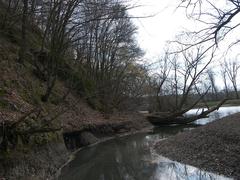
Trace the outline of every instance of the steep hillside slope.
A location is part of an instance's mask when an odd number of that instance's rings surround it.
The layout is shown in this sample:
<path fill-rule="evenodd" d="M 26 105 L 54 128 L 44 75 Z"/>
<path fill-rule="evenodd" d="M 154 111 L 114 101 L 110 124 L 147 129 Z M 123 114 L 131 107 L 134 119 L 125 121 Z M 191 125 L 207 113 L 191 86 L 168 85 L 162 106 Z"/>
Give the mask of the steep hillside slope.
<path fill-rule="evenodd" d="M 0 130 L 0 141 L 1 145 L 0 164 L 0 177 L 4 177 L 8 179 L 26 179 L 27 177 L 39 179 L 44 179 L 52 177 L 61 165 L 68 160 L 69 152 L 64 144 L 66 144 L 68 148 L 72 149 L 93 143 L 102 138 L 135 131 L 149 126 L 144 117 L 134 113 L 116 113 L 113 115 L 104 115 L 90 107 L 84 97 L 79 95 L 77 91 L 70 91 L 64 80 L 58 79 L 48 102 L 42 102 L 40 97 L 44 94 L 45 88 L 45 82 L 35 74 L 34 60 L 35 60 L 34 52 L 39 51 L 38 40 L 41 35 L 36 29 L 29 32 L 29 46 L 31 46 L 23 63 L 18 62 L 19 57 L 20 31 L 19 27 L 15 27 L 4 31 L 0 31 Z"/>

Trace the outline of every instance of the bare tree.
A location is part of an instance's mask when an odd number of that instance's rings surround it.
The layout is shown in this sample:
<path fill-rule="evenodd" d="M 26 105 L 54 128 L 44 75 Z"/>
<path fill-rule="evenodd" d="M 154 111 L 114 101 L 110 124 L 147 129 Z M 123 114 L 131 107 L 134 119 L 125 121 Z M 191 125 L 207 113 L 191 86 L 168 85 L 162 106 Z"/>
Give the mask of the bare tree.
<path fill-rule="evenodd" d="M 181 1 L 178 7 L 181 8 L 185 8 L 187 17 L 195 20 L 199 22 L 200 28 L 196 30 L 189 32 L 193 37 L 193 42 L 189 42 L 177 41 L 179 43 L 185 45 L 185 48 L 190 48 L 196 45 L 200 44 L 211 47 L 216 46 L 223 40 L 225 40 L 228 35 L 234 34 L 233 40 L 228 44 L 229 48 L 236 44 L 240 42 L 239 38 L 234 33 L 238 33 L 240 23 L 237 16 L 239 15 L 240 11 L 240 5 L 238 1 L 233 0 L 229 0 L 221 1 L 221 3 L 217 1 L 211 0 L 181 0 Z"/>
<path fill-rule="evenodd" d="M 184 61 L 184 65 L 178 72 L 183 78 L 182 86 L 180 87 L 181 93 L 180 92 L 181 95 L 177 109 L 180 110 L 183 108 L 187 101 L 187 99 L 194 87 L 198 82 L 199 81 L 201 76 L 206 72 L 207 68 L 212 61 L 214 57 L 214 54 L 215 50 L 213 50 L 210 54 L 200 46 L 201 47 L 197 47 L 195 52 L 191 50 L 189 51 L 184 51 L 182 52 L 182 56 Z"/>
<path fill-rule="evenodd" d="M 112 1 L 104 0 L 98 1 L 72 0 L 70 1 L 60 0 L 58 1 L 46 1 L 40 6 L 44 7 L 44 11 L 41 11 L 38 22 L 43 30 L 42 47 L 41 51 L 47 51 L 39 54 L 45 54 L 44 59 L 48 59 L 46 61 L 45 68 L 36 68 L 39 69 L 44 69 L 43 75 L 46 82 L 46 91 L 42 97 L 42 101 L 47 101 L 54 87 L 59 70 L 65 62 L 63 60 L 67 52 L 71 47 L 74 61 L 78 63 L 79 71 L 85 70 L 84 72 L 78 73 L 89 79 L 85 79 L 94 86 L 95 86 L 93 94 L 99 94 L 101 101 L 108 101 L 112 98 L 104 97 L 117 90 L 121 92 L 120 88 L 113 87 L 113 84 L 119 84 L 123 79 L 123 75 L 128 66 L 134 62 L 142 53 L 135 41 L 134 36 L 137 28 L 133 25 L 127 12 L 128 7 L 120 1 L 110 0 Z M 104 102 L 104 104 L 112 104 L 110 103 Z"/>
<path fill-rule="evenodd" d="M 20 7 L 21 20 L 21 42 L 19 54 L 19 60 L 23 61 L 24 57 L 28 50 L 27 45 L 28 39 L 26 35 L 29 25 L 37 26 L 42 33 L 41 40 L 41 46 L 40 50 L 30 50 L 34 57 L 33 59 L 36 73 L 46 84 L 46 89 L 42 96 L 42 101 L 48 101 L 60 73 L 66 64 L 71 66 L 78 74 L 78 80 L 87 82 L 91 86 L 92 94 L 97 94 L 100 101 L 104 104 L 110 105 L 112 102 L 116 102 L 115 98 L 125 96 L 126 94 L 132 92 L 124 90 L 122 83 L 130 79 L 136 82 L 139 77 L 135 76 L 136 69 L 141 69 L 135 62 L 140 59 L 143 54 L 135 39 L 136 28 L 133 24 L 126 10 L 134 8 L 125 4 L 124 1 L 112 0 L 69 0 L 59 0 L 55 1 L 51 0 L 42 1 L 30 0 L 18 0 L 21 2 L 15 6 Z M 9 3 L 9 9 L 12 9 L 14 5 L 19 1 L 11 0 Z M 132 74 L 131 78 L 127 78 L 127 74 Z"/>
<path fill-rule="evenodd" d="M 216 101 L 218 97 L 218 94 L 217 96 L 218 91 L 215 81 L 215 76 L 214 72 L 210 69 L 208 69 L 207 72 L 208 78 L 210 82 L 212 91 L 212 95 L 216 97 L 214 97 L 215 99 Z"/>
<path fill-rule="evenodd" d="M 43 58 L 47 59 L 47 67 L 45 72 L 46 84 L 46 91 L 42 98 L 43 101 L 48 101 L 50 95 L 54 87 L 56 81 L 59 68 L 63 62 L 63 59 L 68 48 L 70 42 L 68 37 L 73 30 L 73 22 L 73 16 L 77 8 L 81 1 L 79 0 L 72 0 L 68 1 L 61 0 L 57 1 L 46 2 L 45 7 L 45 14 L 46 19 L 43 17 L 43 25 L 45 22 L 44 28 L 44 32 L 42 40 L 42 47 L 41 51 L 44 51 L 44 49 L 49 49 L 46 57 Z M 74 19 L 76 21 L 78 19 Z"/>
<path fill-rule="evenodd" d="M 28 16 L 28 6 L 29 0 L 22 0 L 23 5 L 22 12 L 22 19 L 21 36 L 21 43 L 19 55 L 19 62 L 23 62 L 25 57 L 27 46 L 26 48 L 27 44 L 26 34 L 27 30 Z"/>
<path fill-rule="evenodd" d="M 231 82 L 237 99 L 239 99 L 238 89 L 237 84 L 237 75 L 239 71 L 240 67 L 240 65 L 237 58 L 233 59 L 225 60 L 224 63 L 225 71 L 228 77 L 228 78 Z"/>
<path fill-rule="evenodd" d="M 102 105 L 103 110 L 110 110 L 119 103 L 120 99 L 125 99 L 127 95 L 131 95 L 130 91 L 126 89 L 128 85 L 127 79 L 137 82 L 131 78 L 135 77 L 138 78 L 137 76 L 133 75 L 138 67 L 135 62 L 143 55 L 143 53 L 138 46 L 135 39 L 136 28 L 131 21 L 131 19 L 126 11 L 127 7 L 124 5 L 116 1 L 110 1 L 102 0 L 100 1 L 96 1 L 84 4 L 82 18 L 84 23 L 77 37 L 81 37 L 76 40 L 74 44 L 77 55 L 76 61 L 81 69 L 84 69 L 83 78 L 87 80 L 87 83 L 91 84 L 91 89 L 87 90 L 92 94 L 97 95 L 96 99 L 98 99 Z M 131 75 L 129 78 L 126 76 Z M 123 84 L 124 81 L 125 87 Z"/>
<path fill-rule="evenodd" d="M 151 85 L 154 89 L 156 89 L 154 93 L 156 98 L 157 107 L 155 108 L 159 111 L 165 110 L 164 109 L 164 94 L 165 96 L 164 87 L 165 85 L 168 80 L 172 67 L 171 61 L 170 60 L 170 56 L 168 51 L 166 51 L 163 56 L 162 58 L 161 56 L 156 64 L 154 62 L 154 66 L 158 66 L 157 67 L 159 71 L 152 76 Z M 153 103 L 152 101 L 151 103 Z"/>
<path fill-rule="evenodd" d="M 0 1 L 2 7 L 1 11 L 4 11 L 0 13 L 2 14 L 2 20 L 0 24 L 1 25 L 1 29 L 7 29 L 15 24 L 20 21 L 22 21 L 17 17 L 22 14 L 20 13 L 22 10 L 21 5 L 22 1 L 20 0 L 11 0 L 5 1 L 7 0 L 4 0 Z"/>
<path fill-rule="evenodd" d="M 228 96 L 229 98 L 229 90 L 227 80 L 227 72 L 224 64 L 221 64 L 221 71 L 220 69 L 221 73 L 221 76 L 224 83 L 224 90 L 227 98 Z"/>
<path fill-rule="evenodd" d="M 179 118 L 179 123 L 188 123 L 197 119 L 201 117 L 206 117 L 206 115 L 214 110 L 219 108 L 226 100 L 222 101 L 219 105 L 214 108 L 210 108 L 206 111 L 204 110 L 198 115 L 189 119 L 184 117 L 183 118 L 183 114 L 196 106 L 201 101 L 205 102 L 204 98 L 211 87 L 207 87 L 207 88 L 201 92 L 200 89 L 202 89 L 202 79 L 206 78 L 207 74 L 208 67 L 212 62 L 214 57 L 215 49 L 209 50 L 208 48 L 206 49 L 201 46 L 197 47 L 193 50 L 194 49 L 185 49 L 181 45 L 182 50 L 177 57 L 172 54 L 173 57 L 170 56 L 169 60 L 171 63 L 171 69 L 168 77 L 164 82 L 165 84 L 160 86 L 166 88 L 164 96 L 169 100 L 167 104 L 161 105 L 169 108 L 170 112 L 166 112 L 154 115 L 150 115 L 149 118 L 151 122 L 162 123 L 177 123 Z"/>

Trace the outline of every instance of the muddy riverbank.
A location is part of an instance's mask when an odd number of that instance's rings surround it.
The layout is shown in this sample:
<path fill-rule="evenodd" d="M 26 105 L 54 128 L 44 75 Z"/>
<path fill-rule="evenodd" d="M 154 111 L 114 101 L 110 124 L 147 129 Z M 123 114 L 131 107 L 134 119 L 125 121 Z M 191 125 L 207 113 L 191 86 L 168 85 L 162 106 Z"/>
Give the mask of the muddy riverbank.
<path fill-rule="evenodd" d="M 151 124 L 145 119 L 145 117 L 139 114 L 135 114 L 133 115 L 129 115 L 115 116 L 104 120 L 100 120 L 86 124 L 82 125 L 80 123 L 78 130 L 74 131 L 66 131 L 59 134 L 60 135 L 59 140 L 54 143 L 50 142 L 45 143 L 37 146 L 31 147 L 22 147 L 21 151 L 11 152 L 11 156 L 9 155 L 0 155 L 0 178 L 11 179 L 24 179 L 54 179 L 58 177 L 58 173 L 61 168 L 71 160 L 75 153 L 71 153 L 79 148 L 86 147 L 86 146 L 99 143 L 115 137 L 124 136 L 137 133 L 137 132 L 146 131 L 152 128 Z"/>
<path fill-rule="evenodd" d="M 114 116 L 109 119 L 101 120 L 102 121 L 97 121 L 82 125 L 77 129 L 79 130 L 69 131 L 65 131 L 63 134 L 66 147 L 70 150 L 73 151 L 79 148 L 83 147 L 103 141 L 103 140 L 118 136 L 122 136 L 130 134 L 133 134 L 140 131 L 145 131 L 153 128 L 153 127 L 142 114 L 135 113 L 130 114 L 118 116 Z"/>

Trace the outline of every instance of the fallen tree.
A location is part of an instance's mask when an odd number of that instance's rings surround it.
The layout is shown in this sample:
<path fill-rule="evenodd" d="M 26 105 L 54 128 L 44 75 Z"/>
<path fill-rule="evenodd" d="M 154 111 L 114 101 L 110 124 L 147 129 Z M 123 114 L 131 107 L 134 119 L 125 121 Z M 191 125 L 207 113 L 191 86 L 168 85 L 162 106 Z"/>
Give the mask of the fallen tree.
<path fill-rule="evenodd" d="M 153 96 L 154 100 L 150 102 L 154 108 L 148 108 L 154 113 L 147 115 L 148 120 L 153 124 L 158 125 L 181 124 L 187 124 L 201 118 L 206 118 L 212 112 L 219 109 L 224 103 L 228 99 L 224 99 L 217 105 L 215 107 L 209 108 L 206 102 L 209 94 L 211 94 L 208 91 L 213 88 L 213 84 L 209 78 L 208 74 L 210 65 L 213 61 L 215 57 L 216 47 L 210 47 L 206 48 L 200 45 L 194 47 L 190 49 L 186 49 L 181 45 L 174 47 L 179 49 L 179 53 L 172 53 L 166 52 L 164 56 L 160 59 L 159 66 L 159 75 L 150 82 L 152 82 Z M 198 114 L 190 116 L 186 116 L 186 113 L 190 110 L 196 107 L 200 102 L 204 103 L 206 108 L 202 110 L 202 112 Z M 187 33 L 182 35 L 183 37 L 190 38 Z"/>
<path fill-rule="evenodd" d="M 183 115 L 191 109 L 191 108 L 186 109 L 180 112 L 173 113 L 167 112 L 160 112 L 147 115 L 148 120 L 153 124 L 156 125 L 163 125 L 182 124 L 188 124 L 193 122 L 199 119 L 204 118 L 208 118 L 208 115 L 214 111 L 219 109 L 227 100 L 228 99 L 224 99 L 217 105 L 213 107 L 206 110 L 203 109 L 201 113 L 199 114 L 189 116 Z"/>

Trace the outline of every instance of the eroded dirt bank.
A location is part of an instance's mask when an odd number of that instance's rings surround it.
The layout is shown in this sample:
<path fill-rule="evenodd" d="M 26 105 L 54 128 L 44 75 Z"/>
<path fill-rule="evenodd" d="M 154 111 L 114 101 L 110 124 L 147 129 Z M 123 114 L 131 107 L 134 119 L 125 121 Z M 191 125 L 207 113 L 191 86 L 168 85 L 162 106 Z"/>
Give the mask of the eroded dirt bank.
<path fill-rule="evenodd" d="M 73 126 L 71 122 L 71 127 L 67 125 L 63 134 L 65 143 L 67 148 L 70 150 L 75 150 L 84 146 L 85 146 L 99 142 L 107 138 L 122 135 L 134 133 L 141 131 L 148 130 L 152 128 L 152 126 L 143 115 L 136 113 L 131 113 L 133 114 L 129 114 L 113 115 L 107 119 L 95 119 L 95 120 L 91 122 L 75 124 L 77 126 Z"/>
<path fill-rule="evenodd" d="M 240 113 L 231 115 L 220 120 L 210 123 L 206 125 L 187 132 L 184 132 L 159 142 L 155 144 L 155 148 L 158 153 L 171 159 L 198 167 L 208 171 L 214 172 L 220 174 L 238 179 L 240 178 Z"/>
<path fill-rule="evenodd" d="M 60 167 L 68 160 L 68 156 L 69 154 L 66 149 L 63 143 L 57 142 L 55 143 L 50 143 L 44 146 L 35 147 L 30 150 L 24 150 L 9 154 L 9 155 L 5 154 L 4 156 L 0 155 L 0 179 L 7 180 L 33 180 L 50 179 L 55 176 L 55 174 Z"/>
<path fill-rule="evenodd" d="M 130 134 L 139 131 L 152 128 L 151 124 L 146 119 L 143 115 L 136 113 L 129 114 L 113 115 L 107 119 L 101 116 L 96 116 L 86 113 L 86 116 L 73 116 L 70 119 L 63 121 L 63 129 L 61 133 L 59 131 L 59 138 L 55 140 L 54 139 L 48 142 L 48 138 L 42 137 L 47 142 L 42 144 L 32 146 L 19 145 L 17 150 L 8 154 L 1 154 L 0 159 L 0 179 L 2 178 L 15 180 L 16 179 L 24 179 L 22 180 L 31 179 L 51 179 L 56 177 L 60 167 L 66 163 L 71 156 L 71 152 L 79 148 L 96 143 L 108 138 L 120 135 Z M 63 117 L 63 118 L 70 114 L 66 113 Z M 41 137 L 35 136 L 38 140 Z"/>

